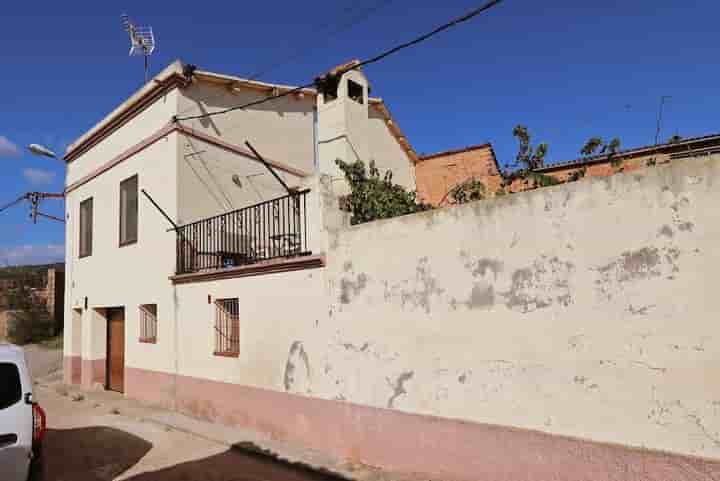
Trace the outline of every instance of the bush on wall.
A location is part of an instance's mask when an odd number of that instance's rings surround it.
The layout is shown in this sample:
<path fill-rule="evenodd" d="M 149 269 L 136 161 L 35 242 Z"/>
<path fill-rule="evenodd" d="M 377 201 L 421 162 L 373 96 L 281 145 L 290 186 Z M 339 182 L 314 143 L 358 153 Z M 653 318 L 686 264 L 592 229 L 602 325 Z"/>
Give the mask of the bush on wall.
<path fill-rule="evenodd" d="M 431 209 L 429 205 L 417 202 L 416 193 L 392 182 L 392 172 L 388 171 L 382 177 L 373 160 L 369 163 L 369 170 L 361 159 L 349 164 L 337 158 L 336 163 L 344 175 L 351 188 L 351 192 L 343 201 L 343 207 L 352 214 L 351 221 L 353 225 L 420 212 Z"/>

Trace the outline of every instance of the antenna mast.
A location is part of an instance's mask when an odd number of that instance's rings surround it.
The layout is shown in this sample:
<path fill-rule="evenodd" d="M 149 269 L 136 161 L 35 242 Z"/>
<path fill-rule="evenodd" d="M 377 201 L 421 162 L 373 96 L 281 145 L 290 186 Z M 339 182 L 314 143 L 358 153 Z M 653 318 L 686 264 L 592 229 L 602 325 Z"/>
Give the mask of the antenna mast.
<path fill-rule="evenodd" d="M 127 14 L 123 14 L 121 18 L 124 26 L 130 37 L 131 44 L 129 56 L 133 56 L 144 55 L 144 63 L 145 83 L 147 83 L 149 74 L 149 58 L 155 49 L 155 40 L 152 27 L 148 26 L 144 27 L 138 27 L 132 22 Z"/>
<path fill-rule="evenodd" d="M 671 99 L 673 97 L 664 95 L 660 97 L 660 101 L 658 115 L 656 132 L 655 141 L 655 145 L 658 145 L 661 131 L 662 123 L 663 108 L 666 101 Z"/>

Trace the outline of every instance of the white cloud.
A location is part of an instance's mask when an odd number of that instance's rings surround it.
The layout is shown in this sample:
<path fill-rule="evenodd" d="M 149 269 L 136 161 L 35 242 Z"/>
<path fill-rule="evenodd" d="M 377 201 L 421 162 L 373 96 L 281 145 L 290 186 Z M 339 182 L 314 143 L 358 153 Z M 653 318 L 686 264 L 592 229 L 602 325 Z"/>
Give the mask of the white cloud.
<path fill-rule="evenodd" d="M 63 245 L 51 244 L 45 245 L 24 245 L 9 247 L 0 247 L 0 265 L 29 265 L 62 262 L 65 255 L 65 248 Z"/>
<path fill-rule="evenodd" d="M 16 144 L 15 144 L 5 137 L 0 135 L 0 158 L 5 157 L 13 157 L 19 155 L 20 151 Z"/>
<path fill-rule="evenodd" d="M 41 169 L 27 168 L 22 171 L 24 178 L 34 185 L 47 185 L 52 183 L 55 178 L 56 174 L 54 172 Z"/>

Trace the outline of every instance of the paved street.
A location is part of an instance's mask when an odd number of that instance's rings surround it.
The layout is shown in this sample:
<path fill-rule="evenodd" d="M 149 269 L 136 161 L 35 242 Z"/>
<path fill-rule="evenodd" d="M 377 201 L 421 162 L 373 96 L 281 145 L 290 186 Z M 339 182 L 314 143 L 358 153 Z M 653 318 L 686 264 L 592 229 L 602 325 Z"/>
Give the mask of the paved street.
<path fill-rule="evenodd" d="M 157 424 L 114 413 L 118 408 L 88 400 L 73 401 L 71 397 L 59 394 L 52 388 L 37 386 L 37 398 L 48 414 L 48 431 L 45 444 L 45 481 L 100 481 L 121 480 L 144 481 L 215 481 L 328 480 L 339 479 L 287 466 L 263 457 L 245 453 L 211 441 Z"/>

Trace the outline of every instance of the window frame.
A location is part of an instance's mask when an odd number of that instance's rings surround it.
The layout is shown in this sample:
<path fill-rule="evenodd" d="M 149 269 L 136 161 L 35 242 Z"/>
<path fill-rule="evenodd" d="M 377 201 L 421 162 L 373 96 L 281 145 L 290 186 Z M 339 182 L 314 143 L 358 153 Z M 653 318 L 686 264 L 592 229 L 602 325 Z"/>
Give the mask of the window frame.
<path fill-rule="evenodd" d="M 347 95 L 348 99 L 352 100 L 352 101 L 361 105 L 365 105 L 366 101 L 365 90 L 362 84 L 358 83 L 351 79 L 347 79 Z M 359 90 L 360 97 L 355 99 L 352 95 L 354 91 L 358 91 Z"/>
<path fill-rule="evenodd" d="M 239 298 L 223 298 L 221 299 L 215 299 L 214 304 L 215 318 L 213 326 L 214 340 L 214 346 L 213 355 L 223 357 L 239 357 L 240 345 Z M 233 307 L 228 311 L 226 307 L 227 303 L 233 303 Z M 223 322 L 227 328 L 227 332 L 223 332 L 222 327 Z M 221 349 L 224 344 L 229 345 L 229 349 Z M 230 316 L 229 323 L 226 316 Z"/>
<path fill-rule="evenodd" d="M 138 309 L 139 317 L 139 343 L 155 344 L 157 343 L 158 333 L 158 305 L 155 303 L 151 304 L 141 304 Z M 152 336 L 148 336 L 147 321 L 153 326 L 149 330 Z M 147 307 L 154 306 L 154 313 Z"/>
<path fill-rule="evenodd" d="M 79 236 L 78 250 L 80 259 L 86 258 L 92 256 L 93 252 L 93 241 L 94 219 L 94 197 L 89 197 L 79 203 L 79 216 L 78 220 Z M 83 226 L 88 224 L 88 239 L 84 239 L 84 230 Z M 89 204 L 89 215 L 86 210 Z"/>
<path fill-rule="evenodd" d="M 129 177 L 120 182 L 119 187 L 119 201 L 118 220 L 119 218 L 118 243 L 119 247 L 124 247 L 138 243 L 139 233 L 139 178 L 138 173 Z M 132 181 L 135 181 L 136 195 L 135 231 L 135 235 L 134 239 L 123 240 L 123 186 Z M 128 216 L 126 212 L 124 216 Z"/>
<path fill-rule="evenodd" d="M 0 398 L 0 411 L 3 411 L 16 405 L 22 401 L 23 392 L 22 379 L 22 375 L 18 365 L 11 361 L 0 362 L 0 369 L 6 369 L 4 368 L 12 369 L 12 373 L 16 378 L 12 380 L 17 380 L 17 383 L 12 386 L 6 385 L 4 383 L 4 387 L 8 391 L 1 394 L 12 394 L 12 399 L 9 398 L 5 399 Z M 10 387 L 15 388 L 12 393 L 10 393 Z"/>

